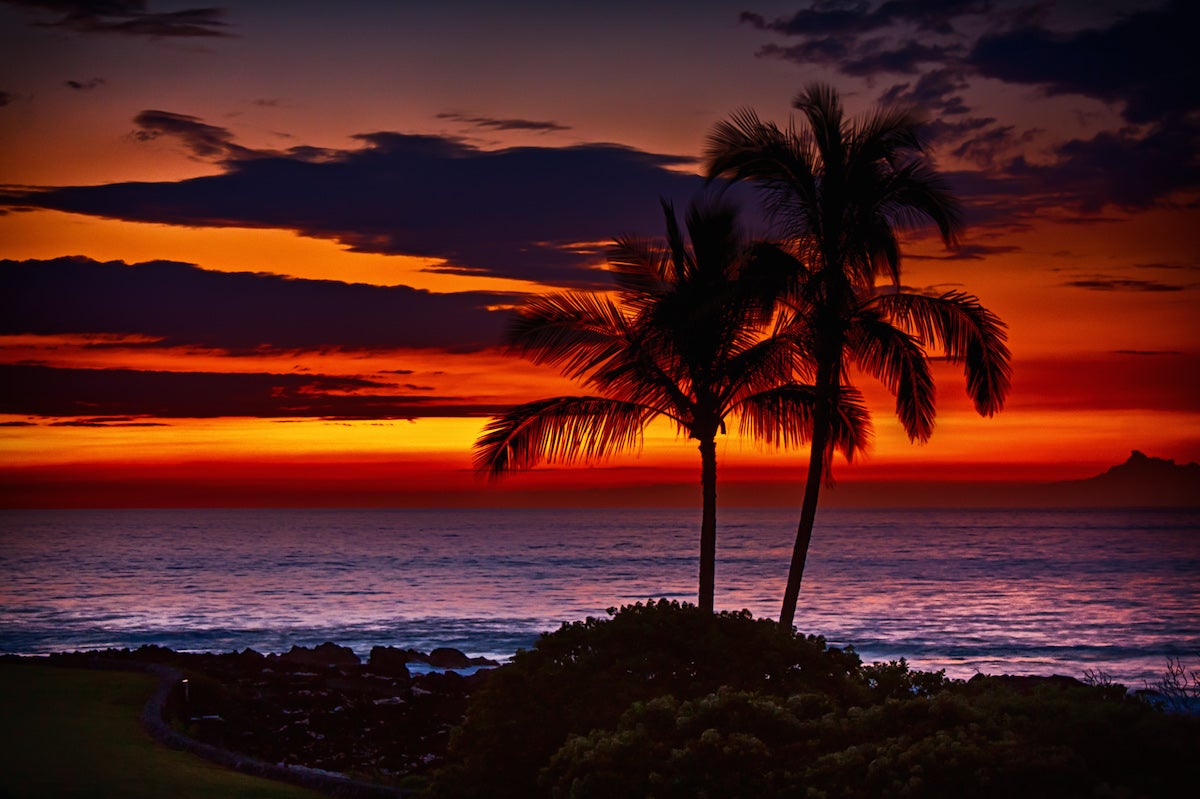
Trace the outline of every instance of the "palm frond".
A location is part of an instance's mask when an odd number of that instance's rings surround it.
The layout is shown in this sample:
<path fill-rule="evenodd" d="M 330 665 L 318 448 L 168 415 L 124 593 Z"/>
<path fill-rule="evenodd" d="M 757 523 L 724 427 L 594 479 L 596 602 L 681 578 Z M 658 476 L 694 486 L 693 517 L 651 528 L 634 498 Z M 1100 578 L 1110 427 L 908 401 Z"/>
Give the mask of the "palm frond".
<path fill-rule="evenodd" d="M 615 239 L 608 251 L 609 270 L 617 284 L 623 302 L 641 307 L 650 302 L 663 290 L 663 283 L 670 265 L 669 255 L 656 243 L 640 237 L 623 236 Z"/>
<path fill-rule="evenodd" d="M 829 84 L 810 83 L 793 99 L 793 106 L 805 116 L 816 143 L 826 175 L 839 171 L 846 160 L 846 144 L 845 113 L 836 89 Z"/>
<path fill-rule="evenodd" d="M 846 345 L 853 360 L 863 371 L 880 380 L 896 398 L 896 413 L 910 440 L 926 442 L 932 434 L 936 412 L 936 392 L 928 358 L 919 340 L 874 314 L 862 314 L 849 332 Z"/>
<path fill-rule="evenodd" d="M 669 265 L 670 269 L 663 277 L 676 285 L 687 280 L 693 268 L 693 262 L 687 250 L 686 244 L 672 203 L 667 198 L 659 198 L 664 214 L 667 231 L 667 247 L 670 253 Z"/>
<path fill-rule="evenodd" d="M 931 222 L 936 226 L 945 244 L 951 247 L 957 246 L 958 238 L 964 227 L 963 209 L 960 202 L 929 161 L 923 158 L 915 158 L 897 168 L 885 185 L 885 190 L 878 203 L 881 213 L 899 229 L 917 228 Z"/>
<path fill-rule="evenodd" d="M 541 462 L 559 462 L 592 461 L 640 448 L 644 426 L 658 412 L 637 404 L 592 396 L 578 396 L 540 400 L 512 407 L 489 422 L 474 446 L 476 469 L 495 479 L 512 471 L 529 469 Z"/>
<path fill-rule="evenodd" d="M 789 448 L 809 443 L 812 437 L 813 415 L 816 403 L 815 389 L 809 385 L 794 383 L 756 393 L 744 398 L 736 408 L 739 418 L 739 433 L 778 448 Z"/>
<path fill-rule="evenodd" d="M 620 350 L 624 343 L 629 322 L 611 300 L 599 294 L 584 292 L 565 292 L 535 296 L 519 308 L 507 332 L 508 347 L 510 352 L 524 356 L 535 363 L 556 365 L 568 376 L 576 378 L 586 375 Z"/>
<path fill-rule="evenodd" d="M 739 416 L 739 432 L 770 445 L 785 449 L 803 445 L 811 441 L 814 415 L 817 399 L 816 389 L 812 385 L 792 383 L 747 396 L 735 409 Z M 873 436 L 870 413 L 860 392 L 851 386 L 842 386 L 839 390 L 831 417 L 830 446 L 844 455 L 851 462 L 858 453 L 868 448 Z"/>
<path fill-rule="evenodd" d="M 868 116 L 855 122 L 849 135 L 853 152 L 852 159 L 869 162 L 883 161 L 893 165 L 898 157 L 907 158 L 910 154 L 924 150 L 921 134 L 922 120 L 913 109 L 901 106 L 878 108 Z"/>
<path fill-rule="evenodd" d="M 852 462 L 859 453 L 867 450 L 873 440 L 873 429 L 870 412 L 861 393 L 855 387 L 844 385 L 839 388 L 837 401 L 832 418 L 832 446 L 843 454 L 848 462 Z"/>
<path fill-rule="evenodd" d="M 810 131 L 782 130 L 772 123 L 762 122 L 751 109 L 741 109 L 717 124 L 707 137 L 705 148 L 705 173 L 710 181 L 718 177 L 736 181 L 744 180 L 756 183 L 764 190 L 765 208 L 770 219 L 781 225 L 789 237 L 814 228 L 819 215 L 818 158 L 815 141 Z"/>
<path fill-rule="evenodd" d="M 903 292 L 879 295 L 873 302 L 882 312 L 902 326 L 914 331 L 928 344 L 942 349 L 950 362 L 964 365 L 968 393 L 980 415 L 991 416 L 1003 408 L 1011 383 L 1011 357 L 1007 342 L 1006 324 L 983 306 L 975 296 L 960 291 L 951 291 L 935 297 Z"/>

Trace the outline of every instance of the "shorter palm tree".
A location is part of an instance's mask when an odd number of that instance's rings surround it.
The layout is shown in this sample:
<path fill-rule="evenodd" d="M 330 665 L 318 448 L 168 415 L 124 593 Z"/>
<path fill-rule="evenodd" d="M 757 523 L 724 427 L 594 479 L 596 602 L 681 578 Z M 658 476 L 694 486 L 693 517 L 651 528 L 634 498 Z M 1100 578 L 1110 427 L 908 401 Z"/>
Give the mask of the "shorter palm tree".
<path fill-rule="evenodd" d="M 646 424 L 659 417 L 672 421 L 681 433 L 700 443 L 702 498 L 698 606 L 711 612 L 714 606 L 716 526 L 716 435 L 725 432 L 728 417 L 739 417 L 742 431 L 761 441 L 783 447 L 807 442 L 812 426 L 813 388 L 794 379 L 804 368 L 796 336 L 778 334 L 768 265 L 787 261 L 783 252 L 767 244 L 750 244 L 740 231 L 735 210 L 727 204 L 691 205 L 686 216 L 686 239 L 670 204 L 663 201 L 668 237 L 664 244 L 629 238 L 617 239 L 608 259 L 617 284 L 615 295 L 593 292 L 564 292 L 534 297 L 520 309 L 508 332 L 509 350 L 540 364 L 557 365 L 564 374 L 596 390 L 596 395 L 556 397 L 515 406 L 491 421 L 475 444 L 477 469 L 495 477 L 544 462 L 596 461 L 617 453 L 639 450 Z M 840 395 L 829 426 L 832 445 L 850 457 L 869 435 L 867 412 L 859 394 L 849 388 Z"/>

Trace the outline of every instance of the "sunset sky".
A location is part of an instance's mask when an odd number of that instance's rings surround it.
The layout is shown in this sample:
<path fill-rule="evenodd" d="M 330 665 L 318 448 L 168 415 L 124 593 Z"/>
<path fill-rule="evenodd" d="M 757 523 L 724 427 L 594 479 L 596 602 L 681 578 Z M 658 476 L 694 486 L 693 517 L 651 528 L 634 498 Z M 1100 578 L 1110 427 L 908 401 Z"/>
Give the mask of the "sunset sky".
<path fill-rule="evenodd" d="M 968 209 L 963 246 L 950 253 L 929 233 L 905 239 L 904 284 L 920 289 L 969 290 L 1008 324 L 1015 376 L 1007 409 L 989 420 L 973 414 L 956 369 L 938 366 L 938 427 L 928 445 L 908 444 L 882 388 L 862 380 L 875 414 L 875 443 L 864 461 L 835 466 L 839 482 L 1062 480 L 1087 477 L 1124 460 L 1132 449 L 1184 462 L 1200 459 L 1200 90 L 1192 41 L 1200 19 L 1195 3 L 1030 1 L 820 2 L 230 2 L 203 8 L 175 2 L 0 2 L 0 506 L 682 504 L 698 500 L 697 449 L 668 427 L 650 429 L 643 453 L 590 468 L 545 468 L 493 486 L 471 472 L 471 445 L 490 414 L 513 403 L 580 390 L 553 372 L 504 355 L 499 343 L 510 308 L 529 292 L 608 286 L 604 246 L 617 234 L 662 236 L 660 196 L 682 205 L 704 186 L 697 161 L 712 125 L 742 106 L 786 124 L 795 92 L 813 80 L 835 84 L 854 114 L 884 103 L 913 103 L 929 118 L 933 157 Z M 806 452 L 762 450 L 730 433 L 718 443 L 722 500 L 743 504 L 797 502 Z"/>

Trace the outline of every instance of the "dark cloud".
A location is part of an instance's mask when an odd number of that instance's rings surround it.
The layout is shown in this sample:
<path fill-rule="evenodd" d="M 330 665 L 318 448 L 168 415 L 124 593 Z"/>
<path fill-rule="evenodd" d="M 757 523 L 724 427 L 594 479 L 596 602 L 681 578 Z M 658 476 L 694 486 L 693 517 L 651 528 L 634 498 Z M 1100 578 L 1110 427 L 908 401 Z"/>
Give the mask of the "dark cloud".
<path fill-rule="evenodd" d="M 742 12 L 740 20 L 757 28 L 791 36 L 845 36 L 872 32 L 898 25 L 904 25 L 926 33 L 949 34 L 955 32 L 955 21 L 965 15 L 982 14 L 990 10 L 993 4 L 985 0 L 924 0 L 917 2 L 902 0 L 890 0 L 874 7 L 864 0 L 817 0 L 790 17 L 771 20 L 753 12 Z"/>
<path fill-rule="evenodd" d="M 6 91 L 0 90 L 0 108 L 8 105 L 17 98 L 13 93 Z"/>
<path fill-rule="evenodd" d="M 442 258 L 449 262 L 443 271 L 592 286 L 609 285 L 603 273 L 593 269 L 597 255 L 572 248 L 580 242 L 604 242 L 623 234 L 661 235 L 660 195 L 683 202 L 704 186 L 700 177 L 670 169 L 691 164 L 690 159 L 649 153 L 612 144 L 592 144 L 561 148 L 524 147 L 484 151 L 452 138 L 384 133 L 359 136 L 366 146 L 350 151 L 299 149 L 281 153 L 249 153 L 232 144 L 228 132 L 183 115 L 147 111 L 137 117 L 146 135 L 175 135 L 196 152 L 223 156 L 226 173 L 170 183 L 128 183 L 0 193 L 0 205 L 47 208 L 128 220 L 195 226 L 232 226 L 290 229 L 305 235 L 338 240 L 356 251 Z"/>
<path fill-rule="evenodd" d="M 1138 263 L 1131 265 L 1135 268 L 1142 269 L 1184 270 L 1200 270 L 1200 265 L 1193 263 L 1177 263 L 1155 262 Z"/>
<path fill-rule="evenodd" d="M 142 0 L 0 0 L 9 4 L 46 12 L 53 12 L 57 18 L 51 21 L 41 21 L 35 24 L 46 27 L 59 27 L 85 33 L 119 34 L 154 38 L 177 37 L 223 37 L 233 35 L 225 30 L 224 9 L 211 7 L 178 10 L 167 12 L 151 12 Z"/>
<path fill-rule="evenodd" d="M 1061 201 L 1091 214 L 1109 205 L 1134 210 L 1160 203 L 1176 193 L 1200 188 L 1200 167 L 1194 154 L 1200 150 L 1200 84 L 1192 39 L 1200 23 L 1200 4 L 1174 0 L 1152 9 L 1131 2 L 1123 13 L 1044 2 L 1013 6 L 983 2 L 848 2 L 816 0 L 788 18 L 770 19 L 747 11 L 742 21 L 787 38 L 787 45 L 768 44 L 759 54 L 822 65 L 852 76 L 876 79 L 887 76 L 920 75 L 893 83 L 880 94 L 880 102 L 912 105 L 935 116 L 928 133 L 933 141 L 989 173 L 973 183 L 991 183 L 986 192 L 965 199 L 985 201 L 983 215 L 998 220 L 1005 212 L 1005 198 L 1024 192 L 1034 208 Z M 968 102 L 970 86 L 981 77 L 1038 88 L 1050 94 L 1073 94 L 1094 98 L 1122 111 L 1129 128 L 1097 131 L 1092 137 L 1058 143 L 1034 163 L 1012 155 L 1023 150 L 1040 130 L 1019 130 L 973 112 Z M 1073 27 L 1053 17 L 1061 10 L 1075 11 Z M 1007 210 L 1016 220 L 1030 211 L 1013 206 Z M 972 16 L 971 25 L 957 24 Z"/>
<path fill-rule="evenodd" d="M 1134 123 L 1156 122 L 1168 116 L 1200 110 L 1200 85 L 1194 52 L 1194 33 L 1200 25 L 1200 5 L 1188 0 L 1176 0 L 1159 9 L 1140 11 L 1120 19 L 1107 28 L 1061 33 L 1038 27 L 1028 27 L 981 37 L 966 60 L 981 75 L 1013 83 L 1035 85 L 1052 94 L 1080 94 L 1123 106 L 1125 118 Z"/>
<path fill-rule="evenodd" d="M 917 3 L 893 0 L 874 5 L 864 1 L 816 0 L 790 17 L 771 19 L 752 12 L 742 12 L 741 21 L 762 30 L 799 40 L 794 44 L 783 46 L 770 44 L 760 49 L 758 56 L 782 58 L 806 65 L 826 65 L 852 76 L 873 76 L 879 74 L 914 74 L 930 66 L 956 61 L 965 51 L 961 42 L 952 39 L 957 33 L 956 22 L 962 17 L 988 13 L 993 3 L 970 0 L 932 0 Z M 933 42 L 933 36 L 947 40 Z"/>
<path fill-rule="evenodd" d="M 53 422 L 48 425 L 54 427 L 154 427 L 169 426 L 164 423 L 136 419 L 132 417 L 125 416 L 123 417 L 106 417 L 84 418 Z"/>
<path fill-rule="evenodd" d="M 1182 285 L 1162 283 L 1158 281 L 1100 277 L 1096 278 L 1074 280 L 1063 282 L 1064 286 L 1100 291 L 1162 292 L 1174 292 L 1183 291 L 1186 287 Z"/>
<path fill-rule="evenodd" d="M 991 124 L 994 120 L 983 120 L 989 124 L 983 126 L 981 132 L 963 137 L 962 143 L 952 151 L 954 155 L 970 161 L 983 168 L 991 168 L 1001 162 L 1004 156 L 1029 143 L 1042 131 L 1038 129 L 1028 130 L 1018 135 L 1014 126 L 1003 126 Z"/>
<path fill-rule="evenodd" d="M 161 261 L 127 265 L 121 261 L 101 263 L 82 258 L 64 258 L 48 261 L 0 261 L 0 334 L 100 334 L 142 337 L 157 346 L 203 347 L 243 354 L 275 350 L 381 350 L 423 348 L 470 351 L 498 345 L 507 314 L 487 309 L 517 299 L 512 296 L 480 292 L 437 294 L 405 287 L 389 287 L 287 278 L 262 274 L 209 272 L 188 264 Z"/>
<path fill-rule="evenodd" d="M 879 102 L 884 105 L 904 105 L 916 107 L 930 114 L 949 115 L 957 115 L 967 113 L 967 108 L 961 94 L 969 85 L 966 75 L 960 68 L 944 67 L 925 71 L 915 83 L 907 82 L 894 85 L 880 96 Z"/>
<path fill-rule="evenodd" d="M 1029 163 L 1022 156 L 1014 159 L 1003 168 L 1006 174 L 1024 183 L 1030 192 L 1060 199 L 1087 212 L 1096 212 L 1109 205 L 1132 210 L 1150 207 L 1178 192 L 1196 189 L 1200 184 L 1200 161 L 1196 159 L 1198 137 L 1196 127 L 1191 123 L 1171 126 L 1156 126 L 1147 131 L 1129 128 L 1113 132 L 1102 132 L 1090 139 L 1073 139 L 1053 148 L 1053 161 L 1043 164 Z"/>
<path fill-rule="evenodd" d="M 909 41 L 895 47 L 882 38 L 859 41 L 853 39 L 829 36 L 809 39 L 797 44 L 786 46 L 771 44 L 763 46 L 756 54 L 761 57 L 774 57 L 795 62 L 804 66 L 819 65 L 834 66 L 847 75 L 859 77 L 869 77 L 878 74 L 913 74 L 923 70 L 930 64 L 938 64 L 951 58 L 958 49 Z"/>
<path fill-rule="evenodd" d="M 203 123 L 198 117 L 157 110 L 144 110 L 134 117 L 134 122 L 139 128 L 131 134 L 134 139 L 141 141 L 152 141 L 165 136 L 177 139 L 199 158 L 231 158 L 251 155 L 250 151 L 236 144 L 232 135 L 227 129 Z"/>
<path fill-rule="evenodd" d="M 758 54 L 831 67 L 848 75 L 864 77 L 950 70 L 962 80 L 974 75 L 1041 88 L 1051 94 L 1080 94 L 1122 108 L 1127 120 L 1134 123 L 1156 122 L 1173 115 L 1186 115 L 1200 108 L 1200 88 L 1192 38 L 1200 23 L 1200 5 L 1186 0 L 1172 0 L 1159 8 L 1136 8 L 1091 27 L 1068 30 L 1048 26 L 1052 2 L 1002 8 L 993 3 L 950 0 L 917 3 L 892 0 L 881 3 L 816 0 L 790 17 L 771 20 L 751 12 L 742 13 L 742 22 L 796 41 L 786 46 L 767 45 Z M 928 86 L 906 99 L 941 111 L 962 85 Z M 961 18 L 986 15 L 986 34 L 975 36 L 957 23 Z"/>
<path fill-rule="evenodd" d="M 951 261 L 974 260 L 983 260 L 991 255 L 1004 254 L 1023 251 L 1020 247 L 1009 245 L 988 245 L 975 243 L 960 245 L 949 253 L 932 255 L 923 255 L 909 254 L 904 257 L 911 260 L 942 260 Z"/>
<path fill-rule="evenodd" d="M 927 69 L 929 64 L 939 64 L 952 57 L 953 49 L 940 46 L 932 46 L 913 41 L 906 42 L 898 47 L 891 47 L 882 39 L 866 41 L 858 47 L 854 55 L 843 62 L 841 68 L 847 75 L 867 77 L 882 73 L 889 74 L 914 74 Z"/>
<path fill-rule="evenodd" d="M 116 369 L 75 369 L 25 365 L 0 365 L 0 380 L 7 388 L 0 396 L 0 413 L 48 417 L 85 417 L 81 423 L 87 426 L 108 423 L 95 421 L 96 417 L 119 417 L 134 422 L 147 418 L 284 417 L 307 417 L 349 419 L 386 419 L 486 414 L 495 409 L 479 407 L 461 398 L 406 395 L 395 386 L 355 377 L 259 373 L 166 372 Z"/>
<path fill-rule="evenodd" d="M 943 173 L 953 190 L 966 202 L 968 223 L 1015 227 L 1038 215 L 1054 211 L 1058 222 L 1088 224 L 1114 218 L 1099 215 L 1106 208 L 1135 211 L 1186 200 L 1200 185 L 1200 162 L 1195 157 L 1195 132 L 1189 125 L 1154 127 L 1148 130 L 1128 129 L 1099 133 L 1089 139 L 1074 139 L 1050 148 L 1042 161 L 1032 162 L 1022 155 L 1006 156 L 1008 135 L 1021 142 L 1014 132 L 1004 129 L 993 140 L 986 137 L 960 147 L 961 155 L 972 157 L 983 169 L 972 171 L 951 171 Z M 1074 219 L 1060 215 L 1065 210 L 1080 215 Z"/>
<path fill-rule="evenodd" d="M 514 118 L 501 118 L 482 116 L 472 116 L 454 112 L 445 112 L 436 114 L 436 118 L 441 119 L 456 121 L 472 127 L 495 130 L 511 131 L 515 130 L 543 132 L 553 132 L 570 130 L 571 126 L 565 126 L 553 121 L 543 121 Z"/>
<path fill-rule="evenodd" d="M 104 78 L 93 78 L 86 81 L 68 80 L 64 82 L 67 87 L 78 91 L 89 91 L 97 88 L 105 84 Z"/>

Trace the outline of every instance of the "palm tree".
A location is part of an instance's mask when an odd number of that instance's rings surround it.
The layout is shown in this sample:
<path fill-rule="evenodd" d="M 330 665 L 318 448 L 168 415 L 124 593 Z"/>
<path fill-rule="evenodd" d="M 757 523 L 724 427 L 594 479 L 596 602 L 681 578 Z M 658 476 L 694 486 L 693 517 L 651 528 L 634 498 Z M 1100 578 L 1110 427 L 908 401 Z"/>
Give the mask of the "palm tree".
<path fill-rule="evenodd" d="M 848 389 L 851 365 L 879 380 L 896 396 L 896 413 L 910 440 L 925 442 L 931 436 L 935 414 L 935 393 L 927 348 L 939 348 L 951 362 L 964 366 L 968 394 L 981 415 L 990 416 L 1002 409 L 1012 376 L 1004 324 L 974 297 L 958 291 L 932 296 L 901 290 L 899 234 L 906 229 L 933 223 L 947 246 L 955 244 L 962 227 L 960 204 L 947 190 L 923 150 L 920 119 L 908 109 L 882 109 L 861 119 L 847 119 L 835 89 L 815 83 L 801 92 L 794 102 L 807 126 L 783 130 L 744 109 L 716 126 L 709 137 L 705 165 L 710 180 L 719 177 L 753 182 L 762 189 L 767 210 L 799 257 L 796 273 L 784 300 L 793 308 L 794 332 L 815 365 L 813 429 L 803 504 L 780 616 L 781 627 L 792 627 L 822 483 L 829 480 L 832 455 L 831 421 L 836 398 Z M 891 285 L 875 286 L 880 278 Z"/>
<path fill-rule="evenodd" d="M 673 422 L 681 433 L 698 442 L 701 458 L 702 511 L 698 605 L 711 613 L 714 605 L 716 524 L 716 435 L 725 432 L 728 417 L 739 417 L 742 430 L 760 440 L 783 447 L 806 442 L 812 425 L 813 388 L 793 380 L 798 352 L 794 337 L 772 335 L 773 301 L 767 264 L 785 262 L 778 250 L 766 244 L 750 245 L 739 230 L 736 213 L 729 204 L 691 205 L 686 220 L 689 248 L 670 204 L 663 201 L 668 236 L 664 245 L 631 238 L 617 239 L 608 259 L 617 284 L 615 297 L 595 292 L 565 292 L 534 297 L 520 309 L 508 333 L 509 350 L 540 364 L 557 365 L 564 374 L 598 391 L 596 395 L 559 397 L 517 405 L 490 421 L 475 444 L 477 469 L 495 477 L 544 462 L 592 461 L 640 448 L 644 427 L 659 416 Z M 827 408 L 826 439 L 849 456 L 865 434 L 866 414 L 860 395 L 849 389 Z"/>

